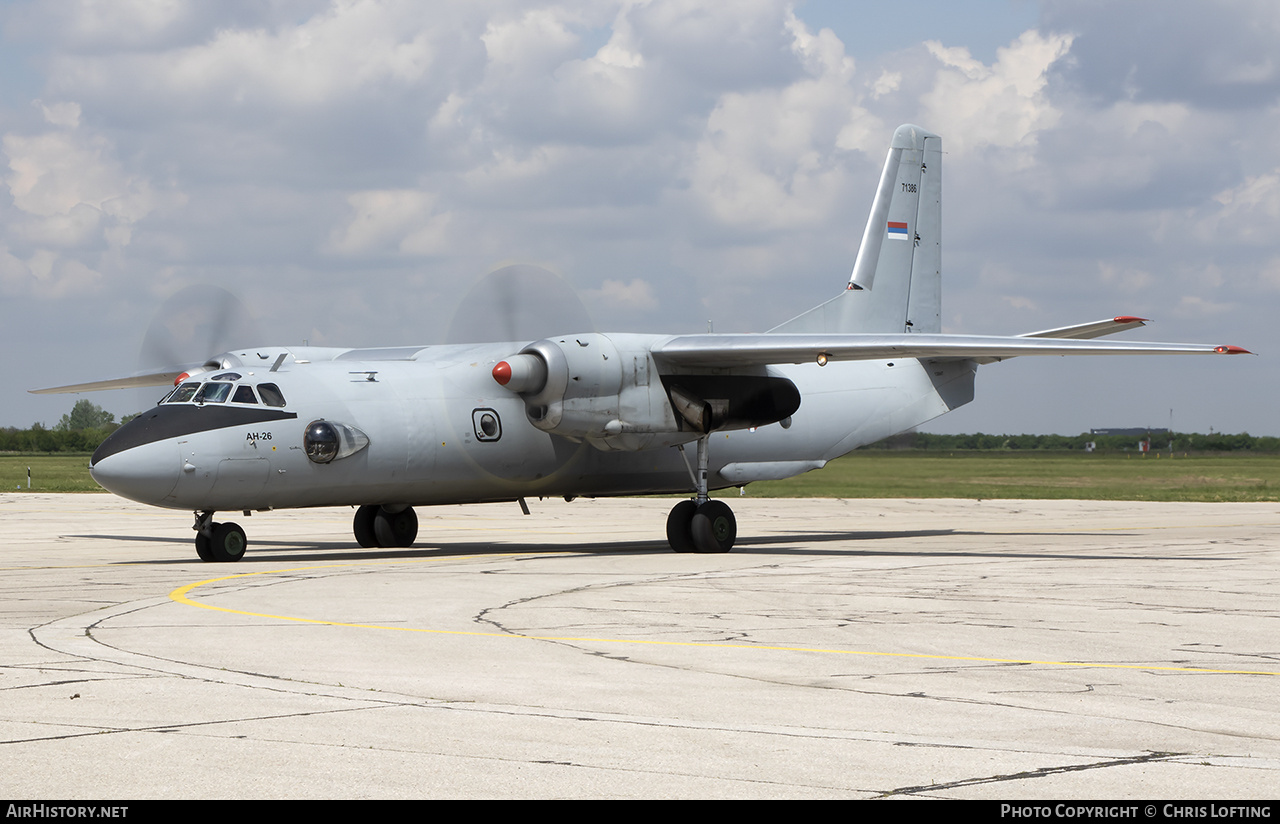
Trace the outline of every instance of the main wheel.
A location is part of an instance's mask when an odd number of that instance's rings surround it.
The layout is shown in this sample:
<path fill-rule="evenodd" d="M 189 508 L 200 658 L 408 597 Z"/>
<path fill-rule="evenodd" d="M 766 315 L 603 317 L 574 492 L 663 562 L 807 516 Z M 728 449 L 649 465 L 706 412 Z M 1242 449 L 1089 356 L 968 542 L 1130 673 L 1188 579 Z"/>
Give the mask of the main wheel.
<path fill-rule="evenodd" d="M 410 506 L 398 512 L 390 513 L 380 507 L 374 520 L 374 529 L 379 547 L 411 547 L 416 537 L 418 526 L 418 520 L 415 512 Z"/>
<path fill-rule="evenodd" d="M 375 522 L 379 507 L 375 505 L 365 505 L 358 508 L 353 519 L 353 528 L 354 536 L 360 546 L 366 548 L 371 548 L 379 546 L 377 535 L 375 529 Z"/>
<path fill-rule="evenodd" d="M 212 559 L 218 562 L 234 562 L 242 559 L 247 548 L 247 540 L 246 535 L 242 528 L 233 523 L 213 524 L 213 533 L 210 540 Z"/>
<path fill-rule="evenodd" d="M 667 519 L 666 532 L 669 544 L 676 553 L 687 553 L 696 551 L 691 530 L 692 519 L 698 507 L 694 500 L 685 500 L 676 504 L 671 511 Z"/>
<path fill-rule="evenodd" d="M 195 545 L 197 554 L 200 559 L 205 562 L 210 562 L 214 561 L 212 550 L 211 538 L 203 533 L 197 532 L 195 538 Z"/>
<path fill-rule="evenodd" d="M 709 500 L 697 508 L 692 518 L 691 527 L 692 539 L 697 552 L 706 553 L 717 553 L 728 552 L 732 547 L 736 538 L 736 520 L 729 506 L 718 500 Z"/>

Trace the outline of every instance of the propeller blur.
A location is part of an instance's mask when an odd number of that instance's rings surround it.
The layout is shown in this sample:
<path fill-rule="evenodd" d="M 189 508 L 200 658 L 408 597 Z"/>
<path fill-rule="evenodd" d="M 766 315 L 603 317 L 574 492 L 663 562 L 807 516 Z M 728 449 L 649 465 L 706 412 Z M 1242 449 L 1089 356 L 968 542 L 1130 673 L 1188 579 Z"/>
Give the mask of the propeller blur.
<path fill-rule="evenodd" d="M 676 552 L 725 552 L 735 543 L 736 523 L 731 509 L 710 491 L 814 471 L 840 455 L 926 422 L 973 399 L 976 367 L 1015 356 L 1058 355 L 1238 354 L 1246 350 L 1224 345 L 1098 341 L 1099 337 L 1144 325 L 1143 318 L 1125 316 L 1011 337 L 940 334 L 941 139 L 917 126 L 903 125 L 893 137 L 850 280 L 839 295 L 764 334 L 665 335 L 600 333 L 585 327 L 529 340 L 509 312 L 489 322 L 464 320 L 453 340 L 476 341 L 476 328 L 497 328 L 502 341 L 371 349 L 280 347 L 233 348 L 195 365 L 173 365 L 129 377 L 36 391 L 67 392 L 173 383 L 173 390 L 154 407 L 109 436 L 92 456 L 91 473 L 99 484 L 118 495 L 155 506 L 194 511 L 197 554 L 206 561 L 239 561 L 248 546 L 244 531 L 234 523 L 213 520 L 218 511 L 354 505 L 354 538 L 364 547 L 410 547 L 418 534 L 414 506 L 519 500 L 534 496 L 601 496 L 688 492 L 666 519 L 667 539 Z"/>

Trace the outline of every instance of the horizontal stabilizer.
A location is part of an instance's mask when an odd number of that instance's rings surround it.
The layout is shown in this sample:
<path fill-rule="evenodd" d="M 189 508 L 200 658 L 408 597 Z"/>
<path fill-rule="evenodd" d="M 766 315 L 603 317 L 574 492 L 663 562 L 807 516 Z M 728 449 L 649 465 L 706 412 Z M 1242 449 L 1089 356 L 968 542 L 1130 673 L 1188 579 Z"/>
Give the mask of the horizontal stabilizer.
<path fill-rule="evenodd" d="M 660 361 L 680 366 L 725 367 L 848 360 L 879 360 L 896 358 L 998 360 L 1026 356 L 1197 354 L 1250 354 L 1237 346 L 1176 343 L 1078 340 L 1040 337 L 927 334 L 832 334 L 810 335 L 744 334 L 709 334 L 674 337 L 653 347 L 653 355 Z"/>
<path fill-rule="evenodd" d="M 1063 339 L 1091 339 L 1112 334 L 1129 329 L 1141 327 L 1146 325 L 1147 319 L 1134 316 L 1119 316 L 1112 318 L 1093 322 L 1023 334 L 1019 337 L 1029 337 Z"/>

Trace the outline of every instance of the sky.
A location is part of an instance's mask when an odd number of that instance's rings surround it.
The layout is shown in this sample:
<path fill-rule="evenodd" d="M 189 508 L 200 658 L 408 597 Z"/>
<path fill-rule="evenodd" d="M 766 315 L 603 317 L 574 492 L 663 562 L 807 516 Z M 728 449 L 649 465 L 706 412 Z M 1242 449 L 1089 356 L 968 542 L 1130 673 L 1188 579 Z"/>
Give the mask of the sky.
<path fill-rule="evenodd" d="M 840 292 L 849 277 L 889 139 L 899 123 L 914 123 L 943 136 L 943 332 L 1010 335 L 1125 314 L 1155 321 L 1127 338 L 1246 346 L 1257 357 L 1023 358 L 979 369 L 976 401 L 923 427 L 930 432 L 1079 433 L 1091 428 L 1142 426 L 1279 436 L 1280 237 L 1280 5 L 1270 0 L 1192 0 L 919 2 L 903 5 L 826 0 L 711 3 L 686 0 L 473 0 L 469 2 L 66 0 L 0 5 L 0 427 L 54 424 L 80 396 L 32 396 L 27 389 L 133 374 L 146 355 L 143 338 L 156 318 L 192 317 L 192 340 L 222 349 L 262 344 L 381 346 L 440 343 L 488 273 L 515 262 L 547 268 L 580 298 L 596 330 L 668 333 L 763 331 Z M 88 396 L 119 417 L 150 402 L 131 391 Z M 241 301 L 233 313 L 209 296 L 215 285 Z"/>

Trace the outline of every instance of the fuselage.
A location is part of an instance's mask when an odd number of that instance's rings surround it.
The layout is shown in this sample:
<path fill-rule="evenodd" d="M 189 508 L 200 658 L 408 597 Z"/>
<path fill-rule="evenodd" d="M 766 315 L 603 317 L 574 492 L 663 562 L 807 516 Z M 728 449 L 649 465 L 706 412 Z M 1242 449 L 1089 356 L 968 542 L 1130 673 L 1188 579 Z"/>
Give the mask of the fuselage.
<path fill-rule="evenodd" d="M 690 455 L 672 447 L 697 439 L 697 432 L 670 432 L 645 449 L 607 451 L 535 428 L 521 398 L 494 381 L 493 366 L 521 349 L 521 342 L 369 350 L 278 348 L 239 351 L 219 356 L 219 366 L 184 381 L 158 405 L 115 431 L 94 453 L 90 473 L 103 487 L 124 497 L 157 506 L 193 510 L 246 510 L 363 504 L 420 505 L 498 501 L 537 496 L 598 496 L 689 491 L 693 486 Z M 710 486 L 720 488 L 799 474 L 860 446 L 922 423 L 972 398 L 972 364 L 934 365 L 907 358 L 899 362 L 853 362 L 769 367 L 796 384 L 804 398 L 801 407 L 784 422 L 709 434 Z M 321 421 L 339 435 L 327 456 L 308 440 L 308 427 Z M 628 336 L 630 340 L 664 340 L 659 336 Z"/>

